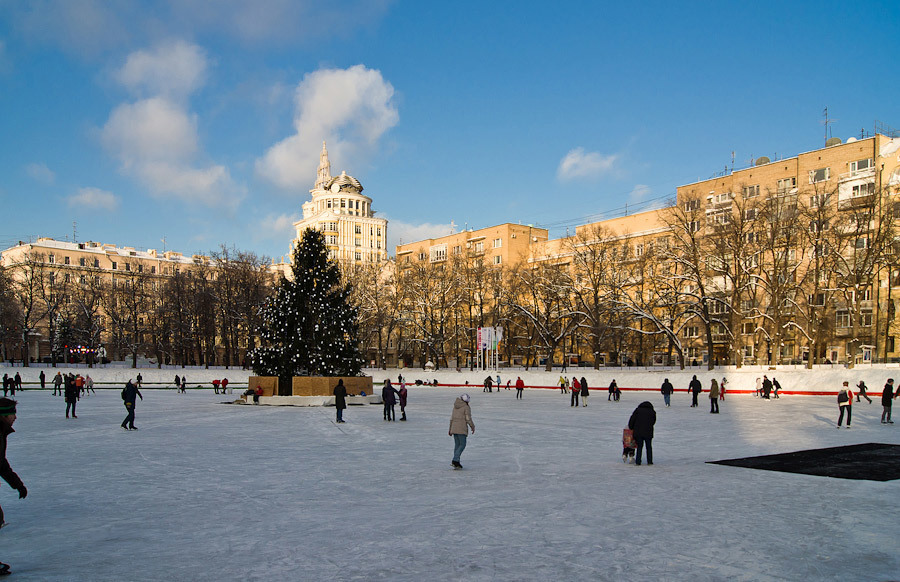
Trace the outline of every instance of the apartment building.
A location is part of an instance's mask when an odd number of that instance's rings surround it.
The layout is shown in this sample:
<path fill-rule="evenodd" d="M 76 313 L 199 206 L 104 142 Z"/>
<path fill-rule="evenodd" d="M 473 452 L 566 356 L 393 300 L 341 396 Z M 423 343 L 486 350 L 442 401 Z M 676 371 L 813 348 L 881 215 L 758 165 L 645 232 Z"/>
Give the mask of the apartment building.
<path fill-rule="evenodd" d="M 432 239 L 397 245 L 396 250 L 397 265 L 401 270 L 416 263 L 426 263 L 442 264 L 455 257 L 471 257 L 481 261 L 483 265 L 510 266 L 526 259 L 530 256 L 530 245 L 548 241 L 548 230 L 527 225 L 508 223 L 476 230 L 467 230 Z"/>

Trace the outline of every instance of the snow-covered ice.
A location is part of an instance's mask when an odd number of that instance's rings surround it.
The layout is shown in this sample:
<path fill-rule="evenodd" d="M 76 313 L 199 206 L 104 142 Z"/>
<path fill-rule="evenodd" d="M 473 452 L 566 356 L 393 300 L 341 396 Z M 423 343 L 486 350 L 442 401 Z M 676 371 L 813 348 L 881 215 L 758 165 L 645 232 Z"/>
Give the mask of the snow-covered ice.
<path fill-rule="evenodd" d="M 37 389 L 18 394 L 18 416 L 7 457 L 30 490 L 24 501 L 3 483 L 0 498 L 9 526 L 0 530 L 0 561 L 12 564 L 15 580 L 694 580 L 885 580 L 900 577 L 897 482 L 858 481 L 712 465 L 705 461 L 868 442 L 900 444 L 900 425 L 880 425 L 880 382 L 869 382 L 873 404 L 854 404 L 852 430 L 835 430 L 837 407 L 833 396 L 791 396 L 766 402 L 743 394 L 726 397 L 719 415 L 709 415 L 706 394 L 693 410 L 685 393 L 674 394 L 671 408 L 664 408 L 661 394 L 624 392 L 620 403 L 607 402 L 605 390 L 592 394 L 586 407 L 575 409 L 558 390 L 527 390 L 520 401 L 513 390 L 484 394 L 479 386 L 468 387 L 476 429 L 462 457 L 463 472 L 450 469 L 453 443 L 447 432 L 452 404 L 463 388 L 410 386 L 408 422 L 384 422 L 380 406 L 350 407 L 343 425 L 333 424 L 334 409 L 224 405 L 231 398 L 200 389 L 185 394 L 147 389 L 135 412 L 139 431 L 125 432 L 119 426 L 126 414 L 117 388 L 81 398 L 77 419 L 65 419 L 63 399 Z M 621 432 L 636 404 L 650 399 L 658 413 L 653 466 L 624 465 L 621 460 Z"/>

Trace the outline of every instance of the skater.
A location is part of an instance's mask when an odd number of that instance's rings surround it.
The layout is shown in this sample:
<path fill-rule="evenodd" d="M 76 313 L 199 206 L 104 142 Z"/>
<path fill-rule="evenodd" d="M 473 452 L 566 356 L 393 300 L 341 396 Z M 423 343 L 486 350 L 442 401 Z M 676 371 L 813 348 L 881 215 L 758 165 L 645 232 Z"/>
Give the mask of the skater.
<path fill-rule="evenodd" d="M 384 420 L 389 421 L 395 421 L 395 416 L 394 407 L 396 403 L 396 396 L 398 393 L 396 389 L 394 389 L 389 379 L 385 379 L 382 394 L 384 409 L 383 416 L 384 414 Z"/>
<path fill-rule="evenodd" d="M 727 379 L 724 376 L 720 384 L 720 397 L 719 395 L 720 400 L 724 400 L 725 399 L 725 395 Z"/>
<path fill-rule="evenodd" d="M 773 375 L 772 383 L 773 385 L 773 398 L 778 399 L 779 397 L 779 392 L 781 389 L 781 385 Z"/>
<path fill-rule="evenodd" d="M 571 398 L 570 397 L 571 402 L 570 406 L 575 407 L 579 406 L 578 402 L 580 393 L 580 384 L 577 377 L 573 377 L 572 381 Z"/>
<path fill-rule="evenodd" d="M 219 394 L 220 379 L 213 379 L 212 384 L 214 388 L 214 392 L 216 395 Z"/>
<path fill-rule="evenodd" d="M 768 379 L 766 375 L 764 375 L 762 385 L 762 399 L 770 399 L 770 395 L 772 391 L 773 387 L 772 381 Z"/>
<path fill-rule="evenodd" d="M 75 384 L 77 392 L 79 397 L 84 394 L 84 379 L 79 373 L 75 378 Z"/>
<path fill-rule="evenodd" d="M 589 394 L 589 389 L 588 384 L 584 376 L 581 379 L 581 393 L 582 407 L 587 407 L 587 401 Z"/>
<path fill-rule="evenodd" d="M 614 397 L 615 393 L 617 389 L 617 385 L 615 379 L 613 379 L 610 384 L 608 390 L 609 395 L 608 397 L 608 401 L 611 401 Z"/>
<path fill-rule="evenodd" d="M 881 419 L 881 424 L 893 424 L 891 417 L 892 400 L 896 397 L 893 386 L 893 379 L 889 377 L 884 387 L 882 394 L 882 399 L 883 411 Z"/>
<path fill-rule="evenodd" d="M 85 382 L 85 394 L 92 393 L 96 394 L 96 393 L 93 387 L 94 386 L 94 382 L 90 375 L 87 375 L 84 380 Z"/>
<path fill-rule="evenodd" d="M 511 388 L 511 379 L 508 379 L 506 383 L 505 388 L 506 390 L 510 390 Z M 499 391 L 499 385 L 498 387 L 498 393 Z"/>
<path fill-rule="evenodd" d="M 674 392 L 674 388 L 668 378 L 664 378 L 664 381 L 661 387 L 661 392 L 664 398 L 665 406 L 670 407 L 670 402 L 671 396 Z"/>
<path fill-rule="evenodd" d="M 850 429 L 853 394 L 849 387 L 849 383 L 844 380 L 843 386 L 839 393 L 837 399 L 840 412 L 837 426 L 838 430 L 841 426 L 846 409 L 847 419 L 847 428 Z"/>
<path fill-rule="evenodd" d="M 649 401 L 645 401 L 640 404 L 632 414 L 628 423 L 628 427 L 633 430 L 633 435 L 637 445 L 637 449 L 635 465 L 641 465 L 642 461 L 642 452 L 645 442 L 647 449 L 647 465 L 653 465 L 652 452 L 652 446 L 653 430 L 656 420 L 656 413 Z"/>
<path fill-rule="evenodd" d="M 475 426 L 472 418 L 469 404 L 470 398 L 468 394 L 463 394 L 456 399 L 451 417 L 448 434 L 454 437 L 454 449 L 453 458 L 451 464 L 455 469 L 462 469 L 460 462 L 461 453 L 466 449 L 468 430 L 470 428 L 473 435 L 475 431 Z"/>
<path fill-rule="evenodd" d="M 558 383 L 560 385 L 561 393 L 565 394 L 566 393 L 568 392 L 566 385 L 567 385 L 567 380 L 564 376 L 560 376 Z"/>
<path fill-rule="evenodd" d="M 226 389 L 229 382 L 227 378 L 223 378 L 221 385 L 222 394 L 226 394 Z"/>
<path fill-rule="evenodd" d="M 181 379 L 181 391 L 182 393 L 186 393 L 186 376 L 183 375 Z"/>
<path fill-rule="evenodd" d="M 755 383 L 756 381 L 755 388 L 755 397 L 761 397 L 762 395 L 762 383 L 761 378 L 757 377 Z"/>
<path fill-rule="evenodd" d="M 516 389 L 516 399 L 522 399 L 523 397 L 524 382 L 519 375 L 516 381 L 515 385 Z"/>
<path fill-rule="evenodd" d="M 16 372 L 14 379 L 15 384 L 14 385 L 14 390 L 18 390 L 21 391 L 22 389 L 22 380 L 21 376 L 19 372 Z M 15 393 L 13 390 L 13 394 Z"/>
<path fill-rule="evenodd" d="M 484 383 L 484 388 L 483 392 L 492 392 L 492 385 L 493 381 L 490 375 L 489 375 L 485 378 Z M 498 392 L 499 390 L 499 385 L 498 387 Z"/>
<path fill-rule="evenodd" d="M 714 377 L 711 381 L 709 396 L 711 407 L 710 413 L 719 413 L 718 399 L 719 397 L 719 386 L 717 381 Z"/>
<path fill-rule="evenodd" d="M 69 413 L 71 408 L 72 418 L 77 418 L 75 412 L 77 400 L 79 399 L 79 389 L 74 378 L 70 375 L 67 375 L 65 382 L 65 393 L 64 393 L 66 405 L 66 418 L 69 418 Z"/>
<path fill-rule="evenodd" d="M 406 387 L 406 384 L 401 382 L 400 384 L 399 397 L 399 403 L 401 410 L 401 421 L 406 421 L 407 419 L 405 411 L 408 399 L 408 391 Z M 499 393 L 499 386 L 498 391 Z"/>
<path fill-rule="evenodd" d="M 343 411 L 346 407 L 346 400 L 347 392 L 342 379 L 339 379 L 337 384 L 333 391 L 333 394 L 335 399 L 336 417 L 336 423 L 343 423 L 345 422 L 342 417 Z M 258 403 L 258 397 L 254 395 L 254 403 Z M 258 390 L 262 390 L 258 386 Z"/>
<path fill-rule="evenodd" d="M 501 379 L 499 374 L 497 374 L 495 384 L 499 393 L 501 386 Z"/>
<path fill-rule="evenodd" d="M 636 444 L 633 435 L 633 430 L 626 428 L 623 431 L 623 451 L 622 455 L 624 464 L 630 461 L 633 463 L 635 460 Z"/>
<path fill-rule="evenodd" d="M 14 432 L 13 425 L 16 419 L 16 401 L 3 397 L 0 401 L 0 475 L 9 485 L 13 489 L 18 491 L 20 500 L 26 498 L 28 491 L 20 477 L 13 471 L 6 457 L 7 443 L 8 436 Z M 6 575 L 10 573 L 10 565 L 0 562 L 0 575 Z M 0 508 L 0 528 L 4 525 L 2 508 Z"/>
<path fill-rule="evenodd" d="M 177 391 L 180 391 L 181 385 L 180 377 L 177 373 L 175 376 L 174 385 Z"/>
<path fill-rule="evenodd" d="M 53 381 L 54 389 L 53 395 L 62 394 L 61 388 L 60 390 L 63 381 L 62 377 L 61 372 L 57 372 L 57 375 L 55 376 Z"/>
<path fill-rule="evenodd" d="M 138 389 L 142 387 L 142 375 L 139 373 L 138 372 L 136 379 L 136 385 Z"/>
<path fill-rule="evenodd" d="M 691 407 L 698 407 L 698 396 L 702 390 L 702 386 L 700 382 L 694 374 L 689 386 L 689 390 L 692 394 L 692 402 Z"/>
<path fill-rule="evenodd" d="M 865 398 L 871 405 L 872 401 L 867 395 L 867 388 L 864 381 L 860 381 L 857 386 L 858 390 L 856 397 L 856 401 L 860 403 L 860 397 Z"/>
<path fill-rule="evenodd" d="M 42 390 L 45 389 L 46 379 L 45 371 L 41 370 L 39 376 L 40 386 Z"/>
<path fill-rule="evenodd" d="M 142 395 L 137 386 L 130 379 L 126 384 L 126 385 L 121 394 L 125 406 L 128 414 L 121 425 L 123 429 L 130 430 L 138 430 L 134 425 L 136 400 L 136 396 L 143 400 Z"/>

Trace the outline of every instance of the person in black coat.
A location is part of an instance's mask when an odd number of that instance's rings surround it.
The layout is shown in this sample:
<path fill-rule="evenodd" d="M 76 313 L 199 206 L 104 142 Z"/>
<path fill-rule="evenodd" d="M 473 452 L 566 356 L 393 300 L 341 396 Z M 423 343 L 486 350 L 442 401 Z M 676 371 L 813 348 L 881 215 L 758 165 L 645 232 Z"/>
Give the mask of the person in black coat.
<path fill-rule="evenodd" d="M 893 424 L 891 418 L 892 400 L 897 396 L 894 394 L 893 379 L 889 377 L 882 393 L 882 399 L 883 411 L 881 419 L 881 423 L 886 424 Z"/>
<path fill-rule="evenodd" d="M 667 407 L 670 406 L 670 399 L 671 395 L 674 391 L 674 388 L 670 381 L 666 377 L 661 387 L 661 391 L 664 397 L 665 404 Z"/>
<path fill-rule="evenodd" d="M 129 380 L 122 392 L 122 397 L 126 408 L 128 412 L 128 416 L 124 420 L 121 425 L 123 429 L 130 430 L 138 430 L 134 425 L 136 398 L 138 396 L 142 400 L 142 395 L 136 385 L 130 380 Z"/>
<path fill-rule="evenodd" d="M 72 418 L 77 418 L 75 413 L 77 401 L 79 398 L 79 390 L 75 382 L 75 378 L 70 374 L 66 376 L 65 381 L 64 395 L 66 404 L 66 418 L 69 418 L 69 413 L 71 408 Z"/>
<path fill-rule="evenodd" d="M 396 421 L 394 407 L 396 403 L 396 397 L 400 395 L 394 387 L 391 384 L 390 380 L 386 378 L 382 392 L 382 396 L 384 407 L 384 420 L 392 421 Z"/>
<path fill-rule="evenodd" d="M 762 386 L 763 390 L 763 399 L 770 399 L 770 395 L 772 391 L 773 387 L 772 381 L 770 380 L 764 374 Z"/>
<path fill-rule="evenodd" d="M 692 394 L 692 402 L 691 407 L 698 407 L 698 396 L 702 390 L 702 386 L 695 374 L 689 384 L 689 389 Z"/>
<path fill-rule="evenodd" d="M 346 407 L 346 400 L 347 392 L 342 379 L 339 379 L 336 387 L 334 388 L 333 393 L 335 398 L 336 418 L 336 423 L 343 423 L 345 422 L 342 417 L 343 411 Z"/>
<path fill-rule="evenodd" d="M 41 369 L 39 376 L 40 383 L 41 389 L 45 389 L 46 385 L 46 377 L 45 372 Z"/>
<path fill-rule="evenodd" d="M 6 457 L 7 443 L 7 438 L 9 434 L 15 432 L 12 426 L 16 419 L 16 401 L 8 398 L 0 398 L 0 475 L 9 485 L 13 489 L 18 491 L 20 499 L 24 499 L 27 495 L 27 489 L 21 479 L 12 469 Z M 9 574 L 9 565 L 0 562 L 0 575 Z M 2 507 L 0 509 L 0 527 L 4 524 Z"/>
<path fill-rule="evenodd" d="M 637 449 L 635 461 L 636 466 L 641 464 L 643 445 L 646 444 L 647 450 L 647 465 L 653 465 L 652 452 L 652 441 L 656 419 L 656 414 L 651 403 L 648 400 L 640 404 L 632 414 L 628 423 L 628 428 L 633 431 L 633 436 L 637 445 Z"/>
<path fill-rule="evenodd" d="M 610 384 L 608 390 L 609 395 L 608 397 L 608 401 L 612 400 L 615 394 L 618 387 L 614 379 L 613 379 Z"/>

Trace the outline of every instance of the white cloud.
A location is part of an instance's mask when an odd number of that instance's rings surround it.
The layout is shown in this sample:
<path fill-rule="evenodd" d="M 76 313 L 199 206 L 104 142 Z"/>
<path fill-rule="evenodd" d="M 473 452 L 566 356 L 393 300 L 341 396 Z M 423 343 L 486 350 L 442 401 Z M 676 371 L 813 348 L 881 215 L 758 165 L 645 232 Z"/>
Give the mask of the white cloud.
<path fill-rule="evenodd" d="M 558 179 L 564 181 L 580 178 L 595 178 L 612 171 L 619 156 L 617 154 L 607 155 L 596 152 L 585 152 L 584 148 L 579 147 L 569 151 L 559 164 L 557 171 Z"/>
<path fill-rule="evenodd" d="M 642 200 L 648 196 L 652 192 L 651 188 L 647 185 L 641 184 L 636 184 L 630 194 L 628 195 L 631 202 L 638 202 Z"/>
<path fill-rule="evenodd" d="M 387 250 L 390 255 L 394 255 L 397 244 L 405 244 L 445 236 L 453 232 L 453 227 L 449 224 L 435 224 L 427 223 L 415 224 L 394 220 L 389 220 L 387 242 Z"/>
<path fill-rule="evenodd" d="M 161 97 L 157 97 L 132 103 L 123 104 L 114 109 L 102 130 L 101 137 L 105 146 L 127 166 L 144 161 L 184 159 L 193 155 L 197 149 L 197 138 L 196 117 L 190 115 L 179 106 Z"/>
<path fill-rule="evenodd" d="M 48 185 L 54 183 L 55 179 L 55 173 L 51 170 L 43 163 L 31 163 L 26 166 L 26 172 L 31 178 L 40 183 Z"/>
<path fill-rule="evenodd" d="M 113 193 L 96 188 L 90 187 L 78 189 L 77 193 L 68 197 L 67 201 L 70 207 L 83 207 L 107 210 L 112 211 L 118 208 L 119 204 L 119 200 Z"/>
<path fill-rule="evenodd" d="M 123 66 L 115 75 L 117 80 L 123 85 L 139 95 L 163 96 L 176 99 L 189 95 L 203 85 L 205 81 L 207 65 L 206 53 L 199 46 L 179 40 L 161 43 L 151 50 L 141 50 L 131 53 Z"/>
<path fill-rule="evenodd" d="M 256 170 L 264 178 L 283 188 L 308 188 L 317 166 L 322 140 L 327 140 L 331 160 L 340 162 L 340 169 L 332 167 L 333 174 L 339 173 L 341 169 L 356 167 L 377 149 L 378 142 L 387 131 L 398 123 L 400 117 L 392 100 L 394 92 L 392 85 L 384 79 L 379 71 L 357 65 L 346 69 L 324 69 L 307 74 L 297 87 L 295 94 L 294 134 L 271 147 L 256 163 Z"/>

